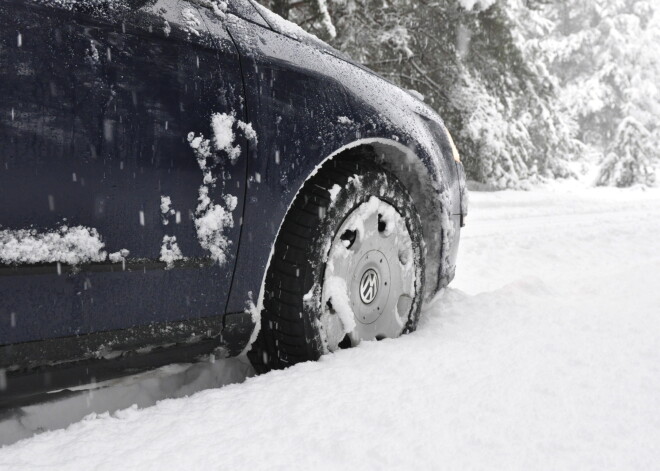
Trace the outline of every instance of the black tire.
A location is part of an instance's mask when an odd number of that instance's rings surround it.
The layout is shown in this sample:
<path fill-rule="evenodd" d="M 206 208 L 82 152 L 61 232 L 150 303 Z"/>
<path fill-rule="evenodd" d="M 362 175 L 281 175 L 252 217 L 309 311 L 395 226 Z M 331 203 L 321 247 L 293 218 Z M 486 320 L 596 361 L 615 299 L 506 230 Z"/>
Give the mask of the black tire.
<path fill-rule="evenodd" d="M 281 227 L 266 278 L 260 333 L 249 353 L 249 358 L 258 372 L 284 368 L 297 363 L 317 359 L 325 352 L 318 320 L 320 315 L 321 291 L 329 242 L 351 211 L 374 196 L 394 207 L 405 220 L 412 242 L 416 264 L 415 295 L 403 333 L 414 331 L 419 319 L 424 289 L 424 260 L 421 222 L 409 193 L 396 177 L 370 160 L 357 160 L 339 159 L 328 162 L 318 173 L 308 180 L 297 196 Z M 329 192 L 336 184 L 340 188 L 333 201 Z M 307 293 L 307 301 L 302 300 Z"/>

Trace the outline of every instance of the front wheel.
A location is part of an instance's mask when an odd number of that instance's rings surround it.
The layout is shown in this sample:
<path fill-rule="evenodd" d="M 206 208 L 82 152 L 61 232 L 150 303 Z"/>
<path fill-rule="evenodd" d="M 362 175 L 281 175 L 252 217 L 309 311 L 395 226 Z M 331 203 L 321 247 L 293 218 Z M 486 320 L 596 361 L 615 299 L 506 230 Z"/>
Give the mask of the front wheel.
<path fill-rule="evenodd" d="M 289 366 L 299 362 L 318 359 L 322 354 L 357 345 L 360 341 L 395 337 L 415 329 L 419 318 L 424 282 L 424 260 L 420 220 L 410 195 L 395 176 L 370 161 L 337 160 L 329 163 L 308 181 L 297 196 L 280 230 L 266 280 L 260 335 L 249 356 L 259 371 Z"/>

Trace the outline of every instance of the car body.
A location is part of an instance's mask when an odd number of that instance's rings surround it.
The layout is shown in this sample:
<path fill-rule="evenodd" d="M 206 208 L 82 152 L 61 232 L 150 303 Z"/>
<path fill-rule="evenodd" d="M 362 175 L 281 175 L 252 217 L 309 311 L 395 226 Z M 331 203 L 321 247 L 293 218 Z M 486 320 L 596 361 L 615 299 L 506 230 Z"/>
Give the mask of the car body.
<path fill-rule="evenodd" d="M 235 356 L 249 347 L 261 300 L 263 283 L 278 230 L 299 188 L 323 163 L 350 150 L 366 148 L 406 185 L 421 215 L 427 258 L 427 298 L 453 278 L 460 228 L 467 211 L 463 169 L 450 136 L 438 115 L 421 101 L 251 1 L 231 0 L 225 10 L 212 1 L 158 0 L 4 0 L 0 7 L 0 242 L 0 318 L 0 367 L 3 398 L 33 394 L 218 351 Z M 84 242 L 87 252 L 68 254 L 38 251 L 48 239 L 59 244 Z M 222 148 L 229 157 L 200 165 L 205 144 Z M 204 219 L 214 213 L 224 222 L 205 233 Z M 20 241 L 33 243 L 34 247 L 7 248 Z"/>

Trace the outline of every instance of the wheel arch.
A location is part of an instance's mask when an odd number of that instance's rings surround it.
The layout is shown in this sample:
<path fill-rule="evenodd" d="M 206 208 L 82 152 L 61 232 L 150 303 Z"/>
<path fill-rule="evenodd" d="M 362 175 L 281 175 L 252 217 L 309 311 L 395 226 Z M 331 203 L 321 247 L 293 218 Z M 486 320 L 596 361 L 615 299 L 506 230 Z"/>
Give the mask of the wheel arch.
<path fill-rule="evenodd" d="M 453 274 L 447 274 L 450 250 L 448 245 L 453 238 L 454 228 L 451 217 L 451 201 L 448 193 L 449 189 L 439 176 L 442 172 L 439 165 L 430 158 L 424 160 L 412 149 L 392 139 L 376 138 L 365 138 L 354 141 L 339 148 L 321 160 L 307 176 L 291 199 L 284 217 L 288 214 L 301 189 L 317 172 L 337 159 L 369 159 L 374 161 L 380 166 L 394 174 L 409 192 L 422 221 L 423 238 L 426 263 L 425 277 L 426 281 L 424 296 L 428 299 L 447 283 Z M 263 300 L 265 292 L 265 281 L 274 251 L 275 244 L 284 218 L 282 218 L 270 248 L 270 254 L 263 270 L 260 287 L 254 310 L 259 313 L 263 307 Z M 252 334 L 255 339 L 258 332 Z"/>

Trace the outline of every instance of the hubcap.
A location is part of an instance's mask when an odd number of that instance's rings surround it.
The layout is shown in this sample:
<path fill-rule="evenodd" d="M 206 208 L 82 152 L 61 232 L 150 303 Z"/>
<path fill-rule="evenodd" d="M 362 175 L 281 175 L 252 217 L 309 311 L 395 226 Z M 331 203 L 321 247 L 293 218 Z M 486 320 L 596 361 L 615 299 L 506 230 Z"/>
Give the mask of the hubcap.
<path fill-rule="evenodd" d="M 334 351 L 347 335 L 353 346 L 361 341 L 400 336 L 407 323 L 415 295 L 415 271 L 416 265 L 411 238 L 404 219 L 393 206 L 372 196 L 368 201 L 354 209 L 339 228 L 329 250 L 323 284 L 322 297 L 323 310 L 321 314 L 322 333 L 328 350 Z"/>

